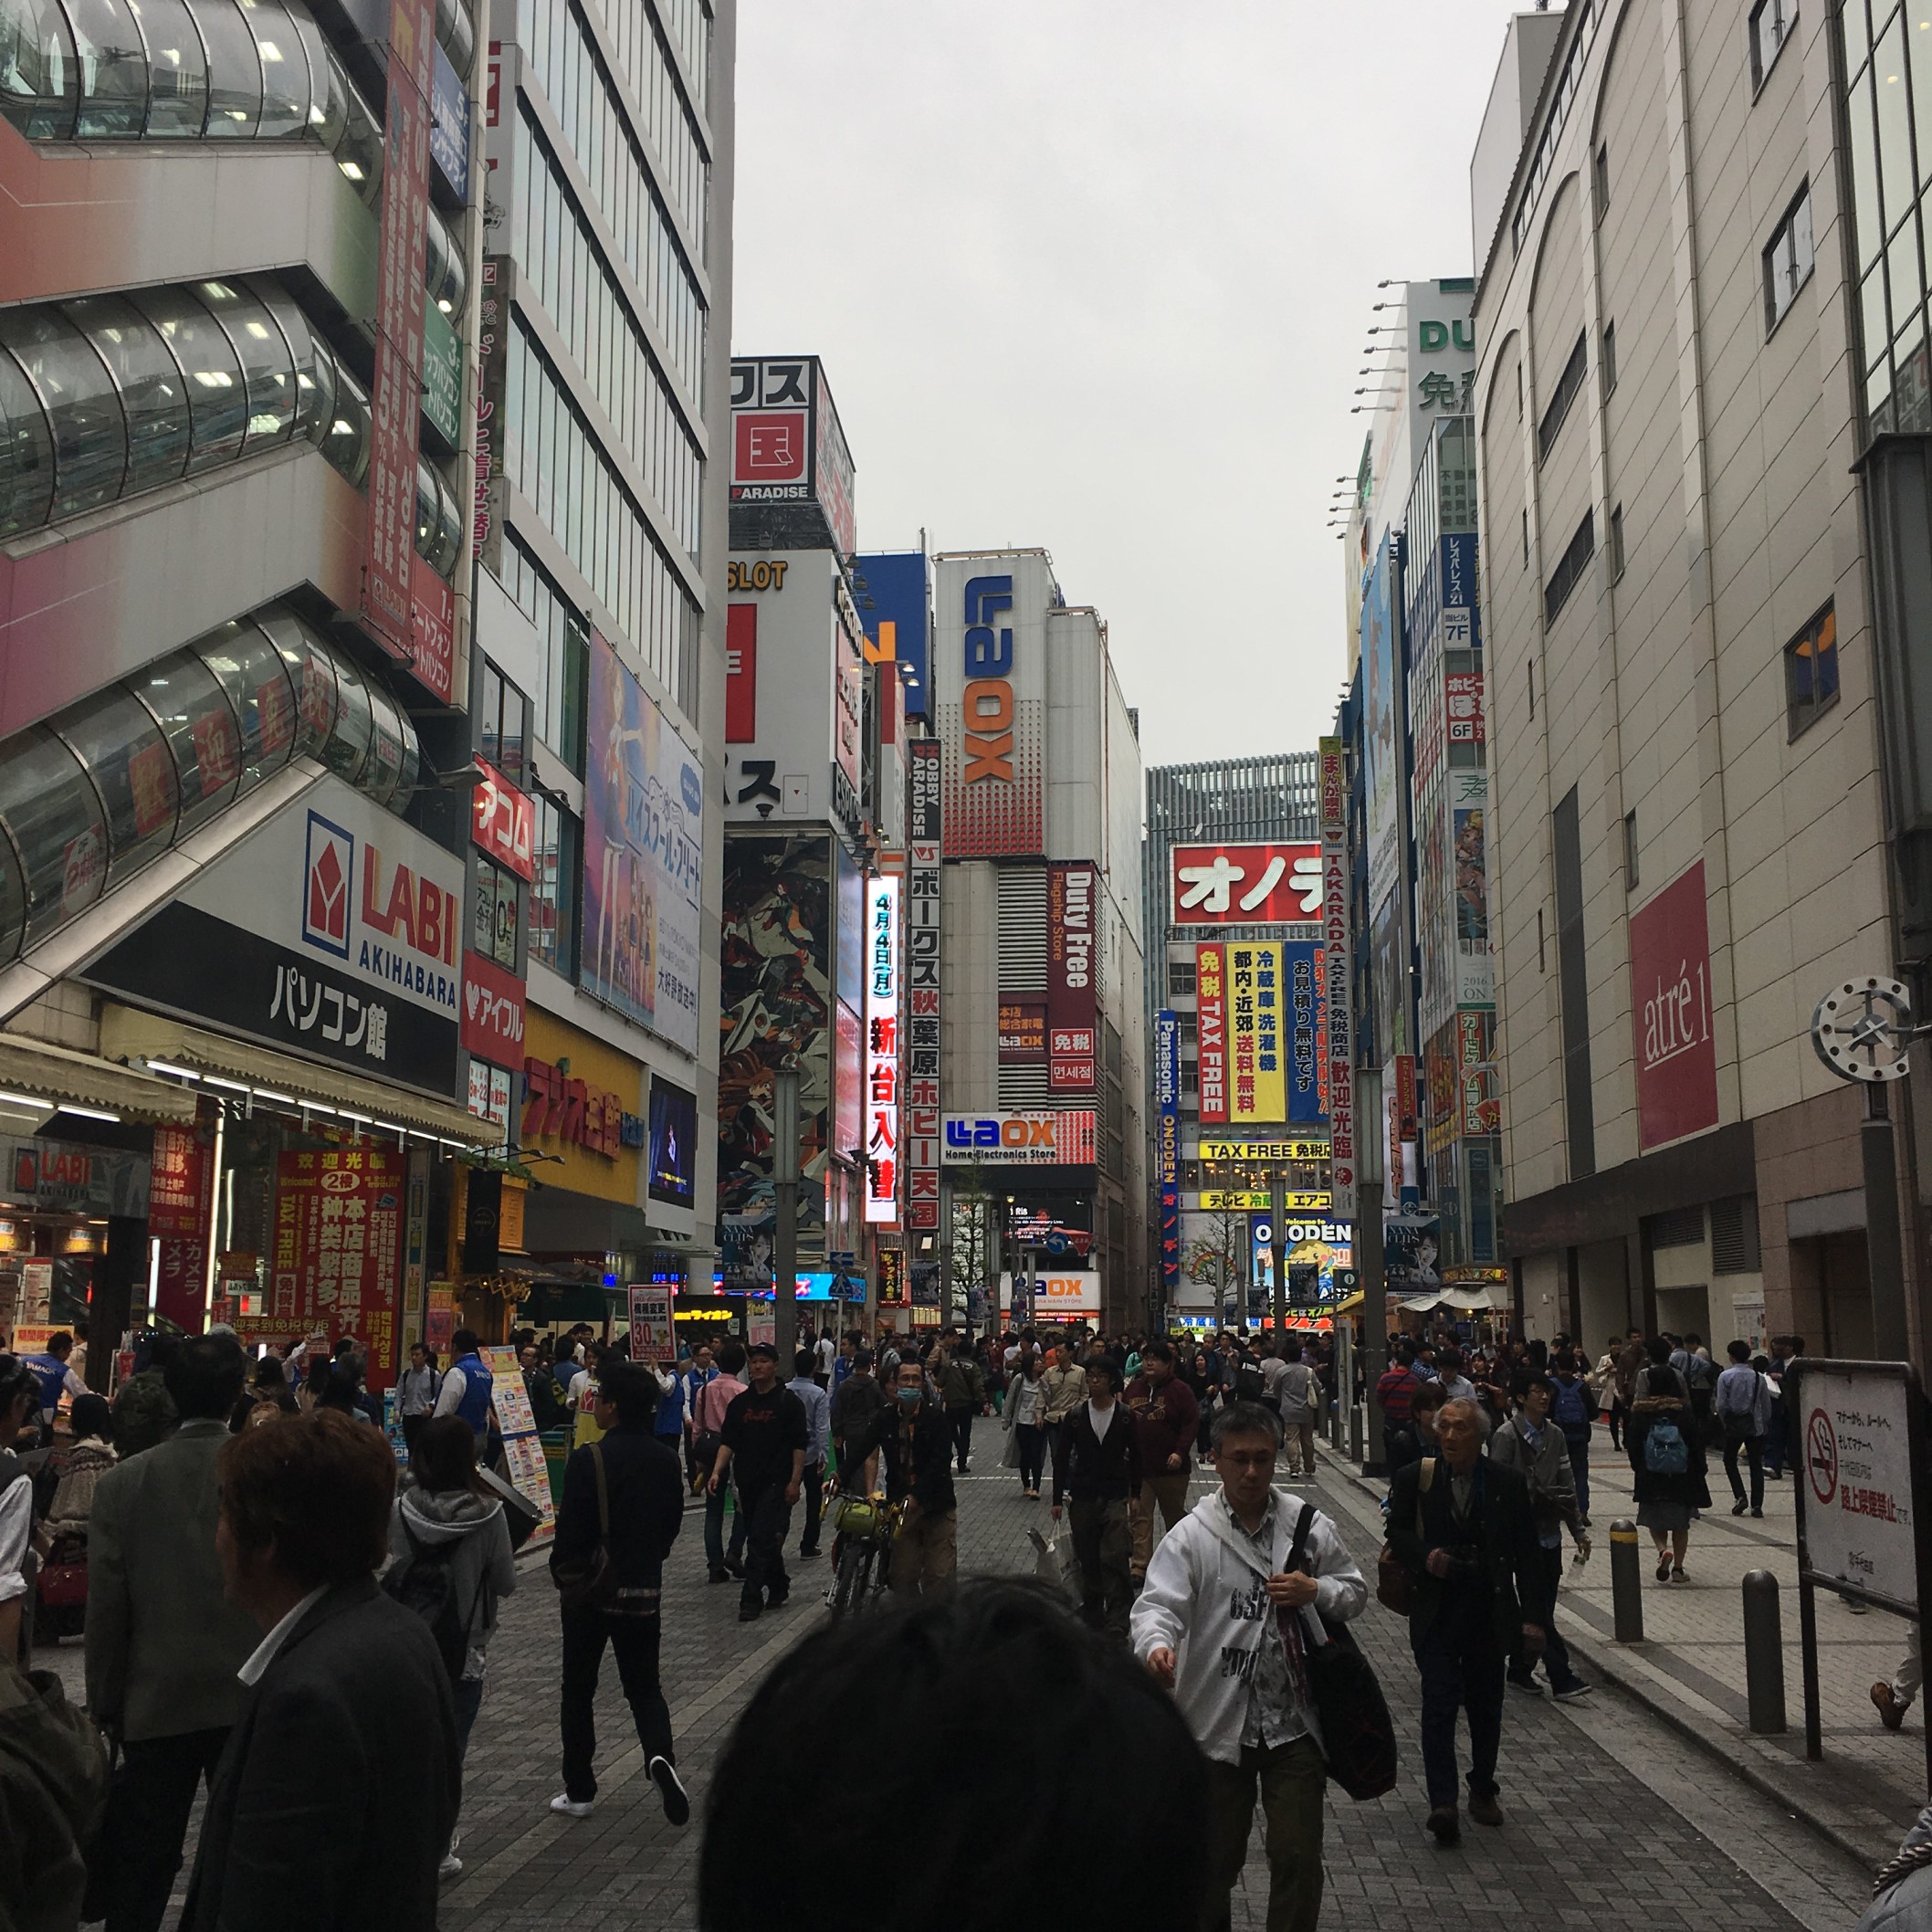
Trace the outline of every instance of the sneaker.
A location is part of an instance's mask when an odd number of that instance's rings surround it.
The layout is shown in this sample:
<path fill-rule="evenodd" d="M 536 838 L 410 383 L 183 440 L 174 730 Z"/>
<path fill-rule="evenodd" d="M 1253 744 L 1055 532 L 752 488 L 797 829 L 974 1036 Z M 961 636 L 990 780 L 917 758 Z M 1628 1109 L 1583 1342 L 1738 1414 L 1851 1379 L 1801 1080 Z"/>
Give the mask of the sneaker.
<path fill-rule="evenodd" d="M 1539 1697 L 1542 1694 L 1541 1686 L 1530 1676 L 1521 1676 L 1512 1673 L 1507 1675 L 1507 1680 L 1511 1689 L 1531 1696 Z"/>
<path fill-rule="evenodd" d="M 437 1874 L 439 1880 L 447 1880 L 460 1875 L 464 1868 L 462 1859 L 452 1850 L 444 1854 L 438 1864 Z"/>
<path fill-rule="evenodd" d="M 765 1607 L 772 1610 L 777 1610 L 785 1606 L 789 1600 L 789 1587 L 785 1591 L 769 1592 Z"/>
<path fill-rule="evenodd" d="M 1469 1801 L 1469 1814 L 1474 1822 L 1491 1827 L 1500 1827 L 1505 1821 L 1496 1792 L 1479 1793 L 1472 1791 Z"/>
<path fill-rule="evenodd" d="M 1731 1513 L 1735 1518 L 1745 1515 L 1748 1506 L 1746 1499 L 1740 1496 L 1734 1503 Z"/>
<path fill-rule="evenodd" d="M 1753 1507 L 1749 1512 L 1750 1517 L 1760 1519 L 1764 1517 L 1762 1507 Z"/>
<path fill-rule="evenodd" d="M 667 1821 L 675 1827 L 682 1827 L 688 1822 L 690 1812 L 689 1800 L 674 1765 L 663 1756 L 653 1756 L 647 1766 L 647 1776 L 659 1790 Z"/>
<path fill-rule="evenodd" d="M 579 1819 L 589 1817 L 593 1810 L 593 1801 L 572 1801 L 566 1792 L 553 1797 L 550 1803 L 550 1808 L 553 1812 Z"/>
<path fill-rule="evenodd" d="M 1426 1819 L 1426 1828 L 1435 1838 L 1439 1845 L 1445 1847 L 1456 1845 L 1460 1841 L 1460 1828 L 1458 1809 L 1454 1805 L 1433 1809 Z"/>
<path fill-rule="evenodd" d="M 1576 1701 L 1591 1694 L 1593 1686 L 1581 1679 L 1573 1679 L 1568 1683 L 1553 1690 L 1552 1695 L 1555 1701 L 1561 1702 Z"/>
<path fill-rule="evenodd" d="M 821 1554 L 821 1549 L 815 1547 L 810 1548 L 802 1548 L 798 1551 L 799 1558 L 803 1560 L 812 1560 L 817 1559 Z"/>

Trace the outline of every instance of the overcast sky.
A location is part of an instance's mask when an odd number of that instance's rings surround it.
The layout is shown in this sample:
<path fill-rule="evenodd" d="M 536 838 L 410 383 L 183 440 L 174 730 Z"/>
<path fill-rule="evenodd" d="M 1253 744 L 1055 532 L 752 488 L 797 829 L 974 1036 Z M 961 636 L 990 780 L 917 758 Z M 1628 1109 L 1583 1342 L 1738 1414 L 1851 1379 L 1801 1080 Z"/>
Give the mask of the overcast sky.
<path fill-rule="evenodd" d="M 1349 414 L 1379 279 L 1470 273 L 1467 163 L 1511 9 L 1495 0 L 1216 0 L 1186 8 L 1144 0 L 740 0 L 734 352 L 822 355 L 856 466 L 860 548 L 942 548 L 1045 545 L 1069 601 L 1099 609 L 1149 764 L 1310 747 L 1329 720 L 1345 667 L 1341 545 L 1326 526 L 1336 477 L 1355 472 L 1368 418 Z"/>

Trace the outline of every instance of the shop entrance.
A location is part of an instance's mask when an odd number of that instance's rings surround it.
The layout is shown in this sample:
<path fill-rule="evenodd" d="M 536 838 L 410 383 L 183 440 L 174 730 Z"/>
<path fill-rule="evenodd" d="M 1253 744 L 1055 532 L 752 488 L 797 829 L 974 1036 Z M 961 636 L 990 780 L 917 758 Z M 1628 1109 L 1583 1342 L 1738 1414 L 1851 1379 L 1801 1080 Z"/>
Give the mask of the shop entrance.
<path fill-rule="evenodd" d="M 1865 1232 L 1860 1229 L 1790 1240 L 1792 1330 L 1804 1338 L 1808 1355 L 1856 1360 L 1871 1359 L 1874 1345 L 1874 1320 Z"/>

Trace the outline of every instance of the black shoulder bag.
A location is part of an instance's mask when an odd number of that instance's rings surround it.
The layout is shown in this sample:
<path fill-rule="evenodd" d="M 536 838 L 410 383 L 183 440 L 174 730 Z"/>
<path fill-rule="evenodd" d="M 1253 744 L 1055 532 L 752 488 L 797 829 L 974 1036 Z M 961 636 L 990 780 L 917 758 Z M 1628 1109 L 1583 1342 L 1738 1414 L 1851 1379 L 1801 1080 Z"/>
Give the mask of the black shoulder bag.
<path fill-rule="evenodd" d="M 1328 1775 L 1353 1800 L 1365 1801 L 1387 1794 L 1397 1783 L 1398 1761 L 1393 1721 L 1375 1672 L 1344 1624 L 1320 1619 L 1328 1641 L 1319 1646 L 1307 1642 L 1305 1622 L 1298 1630 L 1312 1698 L 1326 1753 Z M 1302 1566 L 1306 1543 L 1316 1512 L 1314 1504 L 1304 1504 L 1284 1570 L 1292 1574 Z M 1298 1610 L 1277 1607 L 1277 1617 L 1284 1622 L 1299 1616 Z"/>

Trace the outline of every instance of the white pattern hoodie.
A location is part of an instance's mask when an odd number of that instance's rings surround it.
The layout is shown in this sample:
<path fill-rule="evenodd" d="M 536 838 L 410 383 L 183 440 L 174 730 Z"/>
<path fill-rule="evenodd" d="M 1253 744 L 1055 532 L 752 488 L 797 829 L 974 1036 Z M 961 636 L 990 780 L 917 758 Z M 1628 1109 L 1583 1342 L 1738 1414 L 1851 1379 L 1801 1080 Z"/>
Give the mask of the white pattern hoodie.
<path fill-rule="evenodd" d="M 1220 1489 L 1202 1498 L 1155 1550 L 1130 1618 L 1130 1647 L 1143 1662 L 1155 1648 L 1169 1647 L 1178 1654 L 1174 1691 L 1178 1706 L 1208 1758 L 1236 1764 L 1261 1645 L 1271 1638 L 1274 1611 L 1265 1595 L 1265 1579 L 1284 1568 L 1305 1499 L 1276 1487 L 1271 1569 L 1264 1571 L 1260 1546 L 1252 1547 L 1232 1522 Z M 1318 1508 L 1306 1543 L 1303 1567 L 1318 1580 L 1317 1600 L 1301 1613 L 1305 1643 L 1311 1648 L 1326 1640 L 1319 1620 L 1345 1623 L 1367 1606 L 1369 1589 L 1333 1521 Z M 1321 1743 L 1316 1715 L 1306 1707 L 1297 1712 L 1307 1732 Z"/>

